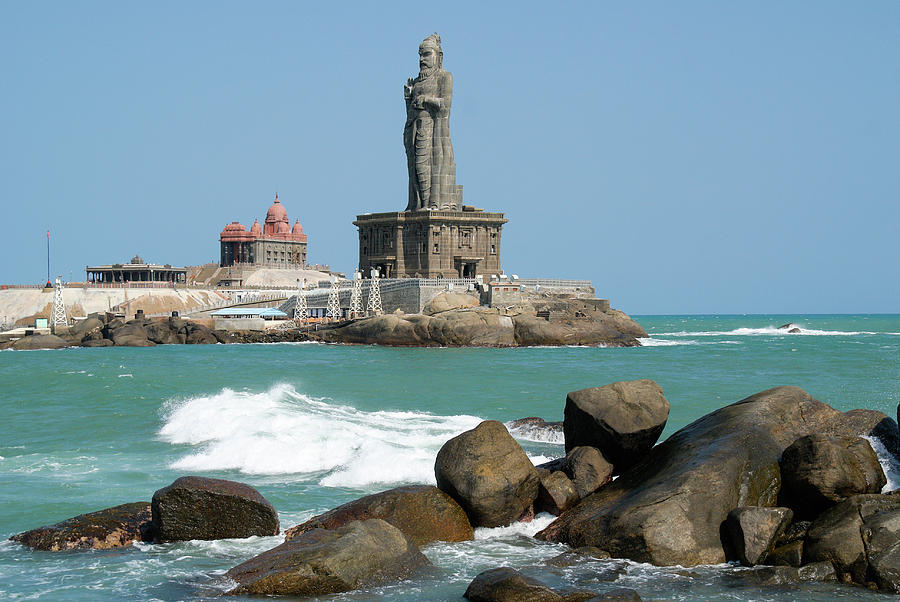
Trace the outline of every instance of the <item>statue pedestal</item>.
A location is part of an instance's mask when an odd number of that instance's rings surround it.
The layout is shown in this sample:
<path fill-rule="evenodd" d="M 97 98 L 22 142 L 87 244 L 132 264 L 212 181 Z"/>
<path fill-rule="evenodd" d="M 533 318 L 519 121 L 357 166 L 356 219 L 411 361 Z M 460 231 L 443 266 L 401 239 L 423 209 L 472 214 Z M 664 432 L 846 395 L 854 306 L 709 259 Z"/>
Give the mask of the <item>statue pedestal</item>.
<path fill-rule="evenodd" d="M 501 273 L 500 252 L 502 226 L 508 222 L 503 213 L 487 212 L 464 206 L 462 211 L 409 211 L 358 215 L 353 224 L 359 228 L 359 267 L 364 276 L 368 277 L 370 269 L 379 268 L 382 277 L 391 278 L 417 277 L 422 278 L 471 278 Z"/>

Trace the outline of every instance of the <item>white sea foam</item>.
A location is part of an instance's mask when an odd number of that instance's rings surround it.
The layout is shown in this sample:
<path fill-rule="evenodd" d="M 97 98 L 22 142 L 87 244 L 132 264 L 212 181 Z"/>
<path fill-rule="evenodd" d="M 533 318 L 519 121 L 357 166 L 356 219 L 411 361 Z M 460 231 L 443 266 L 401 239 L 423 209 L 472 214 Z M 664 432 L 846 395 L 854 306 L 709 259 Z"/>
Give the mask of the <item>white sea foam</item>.
<path fill-rule="evenodd" d="M 647 338 L 637 338 L 643 347 L 685 346 L 710 345 L 738 345 L 743 344 L 739 341 L 730 340 L 714 341 L 697 341 L 688 339 L 684 340 L 656 339 L 658 338 L 649 337 Z M 672 336 L 679 336 L 677 335 L 669 335 Z"/>
<path fill-rule="evenodd" d="M 475 529 L 474 536 L 475 541 L 499 538 L 503 538 L 516 535 L 523 535 L 528 537 L 532 537 L 537 533 L 545 528 L 557 518 L 549 513 L 538 513 L 532 521 L 528 522 L 517 522 L 507 526 L 491 528 L 480 527 Z"/>
<path fill-rule="evenodd" d="M 657 333 L 653 333 L 653 336 L 686 337 L 740 336 L 776 336 L 785 335 L 796 336 L 800 335 L 813 336 L 851 336 L 880 334 L 875 332 L 861 331 L 836 331 L 813 329 L 808 329 L 800 325 L 790 324 L 788 329 L 771 326 L 757 328 L 743 327 L 726 331 L 684 331 Z M 799 332 L 791 333 L 787 331 L 794 328 L 798 328 Z"/>
<path fill-rule="evenodd" d="M 873 449 L 876 453 L 886 478 L 887 482 L 881 491 L 884 493 L 900 489 L 900 463 L 885 447 L 877 437 L 865 436 L 863 438 L 869 441 Z"/>
<path fill-rule="evenodd" d="M 505 425 L 513 437 L 520 440 L 544 443 L 564 444 L 564 434 L 562 429 L 558 429 L 529 425 L 527 424 L 519 426 L 511 426 L 511 421 L 505 424 Z"/>
<path fill-rule="evenodd" d="M 171 464 L 173 469 L 195 471 L 236 470 L 249 474 L 297 474 L 304 478 L 317 478 L 322 486 L 367 488 L 376 485 L 417 482 L 434 484 L 433 464 L 438 450 L 450 438 L 477 425 L 482 419 L 472 416 L 439 416 L 418 412 L 365 411 L 304 395 L 289 385 L 279 384 L 262 393 L 242 392 L 225 389 L 213 395 L 173 401 L 163 408 L 165 422 L 158 435 L 169 443 L 190 445 L 195 448 Z"/>

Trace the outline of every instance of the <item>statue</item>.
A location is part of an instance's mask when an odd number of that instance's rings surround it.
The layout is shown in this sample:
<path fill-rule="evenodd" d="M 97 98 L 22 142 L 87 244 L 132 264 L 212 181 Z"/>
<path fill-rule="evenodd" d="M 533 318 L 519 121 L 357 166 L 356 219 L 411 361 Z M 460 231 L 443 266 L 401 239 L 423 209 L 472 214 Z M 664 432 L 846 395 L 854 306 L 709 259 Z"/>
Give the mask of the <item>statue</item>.
<path fill-rule="evenodd" d="M 404 92 L 407 114 L 403 137 L 407 156 L 409 177 L 409 203 L 406 211 L 429 210 L 459 210 L 461 206 L 461 186 L 456 186 L 456 169 L 449 131 L 449 117 L 452 95 L 452 75 L 442 68 L 443 55 L 439 36 L 435 33 L 424 40 L 419 47 L 419 74 L 415 79 L 410 78 L 404 88 Z"/>

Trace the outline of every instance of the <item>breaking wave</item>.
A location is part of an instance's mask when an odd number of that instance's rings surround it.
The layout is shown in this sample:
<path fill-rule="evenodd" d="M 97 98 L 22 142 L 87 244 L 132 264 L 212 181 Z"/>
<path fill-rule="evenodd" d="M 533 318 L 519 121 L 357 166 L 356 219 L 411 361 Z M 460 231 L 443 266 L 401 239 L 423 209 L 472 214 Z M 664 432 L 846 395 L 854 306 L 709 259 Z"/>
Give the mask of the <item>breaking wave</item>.
<path fill-rule="evenodd" d="M 466 415 L 439 416 L 421 412 L 378 411 L 369 412 L 304 395 L 288 384 L 278 384 L 261 393 L 223 389 L 216 394 L 171 401 L 163 407 L 164 423 L 158 434 L 161 439 L 175 445 L 188 445 L 191 449 L 170 464 L 173 469 L 189 471 L 213 471 L 234 470 L 247 474 L 270 475 L 297 475 L 297 479 L 314 479 L 322 486 L 361 488 L 404 483 L 434 483 L 434 459 L 441 446 L 452 437 L 479 424 L 481 418 Z"/>

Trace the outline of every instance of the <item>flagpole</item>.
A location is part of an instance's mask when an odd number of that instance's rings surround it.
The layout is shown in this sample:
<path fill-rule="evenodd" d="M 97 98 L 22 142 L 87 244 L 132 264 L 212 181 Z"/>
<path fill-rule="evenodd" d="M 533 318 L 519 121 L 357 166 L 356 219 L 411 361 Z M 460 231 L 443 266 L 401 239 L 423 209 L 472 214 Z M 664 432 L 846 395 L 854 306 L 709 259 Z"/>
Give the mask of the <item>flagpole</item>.
<path fill-rule="evenodd" d="M 50 234 L 48 229 L 46 236 L 47 238 L 47 282 L 49 286 L 50 280 Z"/>

